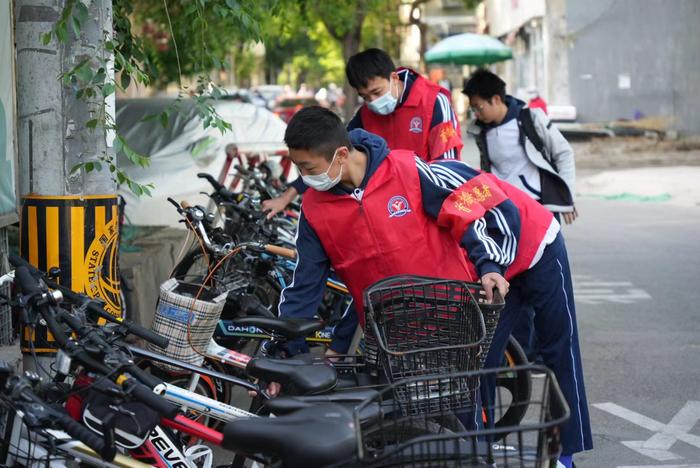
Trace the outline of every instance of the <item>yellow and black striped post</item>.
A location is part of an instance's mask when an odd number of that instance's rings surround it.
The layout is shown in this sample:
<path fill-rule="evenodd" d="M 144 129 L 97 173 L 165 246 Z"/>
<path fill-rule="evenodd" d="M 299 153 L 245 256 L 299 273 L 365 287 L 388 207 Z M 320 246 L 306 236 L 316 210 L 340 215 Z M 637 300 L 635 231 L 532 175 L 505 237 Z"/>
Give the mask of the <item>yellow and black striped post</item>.
<path fill-rule="evenodd" d="M 20 225 L 20 250 L 23 257 L 40 270 L 47 271 L 54 267 L 60 268 L 59 283 L 77 292 L 84 293 L 93 298 L 99 298 L 105 302 L 105 310 L 116 316 L 121 316 L 122 310 L 118 268 L 119 214 L 118 199 L 116 195 L 70 196 L 50 196 L 28 195 L 23 198 Z M 53 338 L 44 326 L 37 325 L 35 337 L 27 326 L 21 333 L 21 348 L 24 353 L 32 352 L 31 342 L 37 354 L 54 353 Z"/>

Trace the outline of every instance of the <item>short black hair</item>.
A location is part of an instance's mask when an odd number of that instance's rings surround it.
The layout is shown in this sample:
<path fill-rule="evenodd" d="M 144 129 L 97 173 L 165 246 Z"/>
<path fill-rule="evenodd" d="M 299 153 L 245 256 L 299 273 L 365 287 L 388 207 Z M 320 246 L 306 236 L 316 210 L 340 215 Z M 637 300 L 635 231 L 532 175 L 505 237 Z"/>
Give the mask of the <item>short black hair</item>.
<path fill-rule="evenodd" d="M 488 100 L 497 95 L 501 98 L 501 101 L 505 102 L 506 92 L 506 85 L 504 81 L 495 74 L 485 69 L 478 69 L 466 81 L 462 92 L 469 97 L 477 96 L 483 99 Z"/>
<path fill-rule="evenodd" d="M 334 112 L 319 106 L 310 106 L 296 112 L 288 124 L 284 137 L 284 140 L 289 149 L 294 149 L 310 151 L 324 156 L 327 160 L 331 160 L 335 151 L 338 147 L 346 146 L 350 150 L 352 146 L 347 131 L 342 121 Z"/>
<path fill-rule="evenodd" d="M 370 79 L 377 77 L 389 79 L 391 74 L 396 68 L 390 56 L 383 50 L 376 48 L 371 48 L 358 53 L 350 57 L 345 68 L 347 78 L 350 85 L 356 89 L 366 87 Z"/>

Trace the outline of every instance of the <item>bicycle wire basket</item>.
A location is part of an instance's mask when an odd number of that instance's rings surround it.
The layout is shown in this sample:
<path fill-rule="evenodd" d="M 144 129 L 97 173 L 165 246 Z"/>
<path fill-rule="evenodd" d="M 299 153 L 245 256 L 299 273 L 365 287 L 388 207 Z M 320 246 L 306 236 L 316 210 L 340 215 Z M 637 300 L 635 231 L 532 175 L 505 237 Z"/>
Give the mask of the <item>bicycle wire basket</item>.
<path fill-rule="evenodd" d="M 376 344 L 378 364 L 386 380 L 390 382 L 405 378 L 423 375 L 444 374 L 479 369 L 481 346 L 485 333 L 484 322 L 480 308 L 467 283 L 459 281 L 415 276 L 399 276 L 388 278 L 373 285 L 365 291 L 368 324 Z M 436 386 L 440 387 L 438 393 L 448 392 L 454 396 L 454 404 L 459 408 L 475 404 L 474 391 L 479 385 L 478 379 L 463 379 L 450 382 L 440 380 L 419 388 L 397 387 L 396 399 L 402 402 L 409 412 L 420 412 L 429 410 L 434 403 Z"/>
<path fill-rule="evenodd" d="M 485 329 L 485 334 L 481 344 L 481 349 L 479 369 L 483 368 L 488 353 L 492 342 L 499 319 L 501 311 L 505 304 L 504 300 L 499 294 L 494 291 L 494 299 L 492 303 L 487 303 L 485 291 L 480 283 L 465 283 L 471 292 L 473 297 L 475 298 L 482 313 Z"/>
<path fill-rule="evenodd" d="M 503 298 L 496 294 L 493 303 L 487 303 L 484 289 L 480 283 L 464 282 L 463 285 L 469 289 L 473 299 L 475 299 L 482 314 L 484 323 L 484 336 L 481 342 L 481 347 L 479 364 L 478 369 L 483 368 L 500 316 L 501 311 L 505 304 Z M 365 362 L 368 370 L 376 369 L 379 363 L 378 348 L 377 342 L 373 331 L 372 326 L 366 326 L 364 332 L 363 353 L 365 357 Z M 416 279 L 422 279 L 430 281 L 436 281 L 437 279 L 433 278 L 410 276 L 399 276 L 386 279 L 369 287 L 365 292 L 365 301 L 368 305 L 368 309 L 372 307 L 372 303 L 369 300 L 369 294 L 373 294 L 373 290 L 380 288 L 387 281 L 400 281 L 403 279 L 410 281 Z"/>
<path fill-rule="evenodd" d="M 560 427 L 569 418 L 569 409 L 552 372 L 541 366 L 520 366 L 530 371 L 535 370 L 544 374 L 544 379 L 538 379 L 538 390 L 528 401 L 528 412 L 518 425 L 505 427 L 484 427 L 486 409 L 462 408 L 456 406 L 452 392 L 443 392 L 443 388 L 464 386 L 461 382 L 492 378 L 502 370 L 498 368 L 445 375 L 422 376 L 403 380 L 390 385 L 375 396 L 366 400 L 354 409 L 354 419 L 358 444 L 358 456 L 363 466 L 380 467 L 396 466 L 421 468 L 432 467 L 512 467 L 545 468 L 558 458 L 561 450 Z M 428 387 L 437 395 L 429 411 L 418 413 L 407 412 L 404 404 L 395 398 L 397 394 L 412 393 L 414 389 Z M 506 412 L 510 402 L 508 392 L 500 389 L 489 409 L 496 415 Z M 367 418 L 366 414 L 380 414 L 373 418 Z"/>

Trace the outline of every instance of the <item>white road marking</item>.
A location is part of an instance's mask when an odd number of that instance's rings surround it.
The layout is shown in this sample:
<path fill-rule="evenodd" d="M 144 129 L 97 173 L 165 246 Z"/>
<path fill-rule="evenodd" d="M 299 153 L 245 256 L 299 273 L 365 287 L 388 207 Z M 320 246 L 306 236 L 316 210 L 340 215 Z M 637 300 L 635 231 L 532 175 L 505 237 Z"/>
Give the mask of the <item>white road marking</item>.
<path fill-rule="evenodd" d="M 576 303 L 595 305 L 603 303 L 630 304 L 651 299 L 651 295 L 643 289 L 634 286 L 632 282 L 626 281 L 606 281 L 587 275 L 577 275 L 573 277 L 574 292 Z"/>
<path fill-rule="evenodd" d="M 691 401 L 686 403 L 673 417 L 669 423 L 665 424 L 611 402 L 602 403 L 592 405 L 597 408 L 631 422 L 654 433 L 647 441 L 622 441 L 621 443 L 641 454 L 659 461 L 668 461 L 684 458 L 668 450 L 679 440 L 700 449 L 700 436 L 688 433 L 700 420 L 700 401 Z"/>
<path fill-rule="evenodd" d="M 576 302 L 590 304 L 599 304 L 603 302 L 607 302 L 623 304 L 630 304 L 645 300 L 651 299 L 651 296 L 645 291 L 641 289 L 628 289 L 626 292 L 620 292 L 600 293 L 575 290 L 575 298 Z"/>

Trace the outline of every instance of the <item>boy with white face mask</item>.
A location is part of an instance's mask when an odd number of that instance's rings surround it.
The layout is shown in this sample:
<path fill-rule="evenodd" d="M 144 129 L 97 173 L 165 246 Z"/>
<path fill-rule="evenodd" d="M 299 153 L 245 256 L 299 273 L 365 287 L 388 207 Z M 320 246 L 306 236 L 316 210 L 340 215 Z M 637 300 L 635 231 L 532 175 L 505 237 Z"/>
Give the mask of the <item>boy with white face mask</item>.
<path fill-rule="evenodd" d="M 351 57 L 346 66 L 346 75 L 350 84 L 363 99 L 364 103 L 347 126 L 348 130 L 362 128 L 385 139 L 391 149 L 410 149 L 427 162 L 439 159 L 459 159 L 462 146 L 460 127 L 450 104 L 451 99 L 449 91 L 429 81 L 412 69 L 401 67 L 397 68 L 387 53 L 379 49 L 368 49 Z"/>
<path fill-rule="evenodd" d="M 383 50 L 372 48 L 352 56 L 346 65 L 346 74 L 349 82 L 363 99 L 364 103 L 347 125 L 348 130 L 362 128 L 383 138 L 391 149 L 405 149 L 412 150 L 427 162 L 440 159 L 458 159 L 463 146 L 459 124 L 450 104 L 450 92 L 429 81 L 413 70 L 401 67 L 397 69 L 388 54 Z M 305 189 L 301 179 L 296 179 L 282 196 L 263 202 L 263 209 L 269 212 L 269 217 L 283 210 L 299 193 L 303 193 Z"/>

